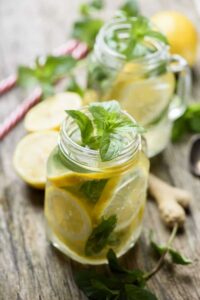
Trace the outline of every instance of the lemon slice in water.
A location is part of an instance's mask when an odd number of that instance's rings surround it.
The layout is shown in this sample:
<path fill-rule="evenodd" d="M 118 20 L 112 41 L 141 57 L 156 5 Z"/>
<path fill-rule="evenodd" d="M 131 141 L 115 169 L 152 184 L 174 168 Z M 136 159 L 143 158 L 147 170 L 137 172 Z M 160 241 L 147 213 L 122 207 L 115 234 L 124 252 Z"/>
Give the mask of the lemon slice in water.
<path fill-rule="evenodd" d="M 158 77 L 146 78 L 137 78 L 131 77 L 131 73 L 124 74 L 123 71 L 118 76 L 109 93 L 106 97 L 108 99 L 117 99 L 125 110 L 129 113 L 135 118 L 137 122 L 144 126 L 154 122 L 159 118 L 168 106 L 172 98 L 174 92 L 175 86 L 175 76 L 171 73 L 166 73 Z"/>
<path fill-rule="evenodd" d="M 90 234 L 92 230 L 92 226 L 90 218 L 88 213 L 82 202 L 77 198 L 70 193 L 62 189 L 51 187 L 49 188 L 47 188 L 46 195 L 47 200 L 46 203 L 45 212 L 47 219 L 52 225 L 56 227 L 62 236 L 63 237 L 70 242 L 82 242 L 86 241 Z"/>

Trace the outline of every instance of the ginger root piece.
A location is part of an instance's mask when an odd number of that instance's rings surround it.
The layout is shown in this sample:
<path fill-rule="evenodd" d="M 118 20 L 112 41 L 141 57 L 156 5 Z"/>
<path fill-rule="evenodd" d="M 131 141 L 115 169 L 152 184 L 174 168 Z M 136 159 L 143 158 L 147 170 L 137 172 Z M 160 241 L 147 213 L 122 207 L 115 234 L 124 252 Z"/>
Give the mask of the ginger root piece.
<path fill-rule="evenodd" d="M 152 174 L 150 174 L 149 179 L 149 193 L 155 200 L 158 206 L 159 211 L 162 219 L 167 226 L 171 228 L 177 223 L 179 227 L 183 226 L 186 219 L 185 209 L 187 209 L 191 203 L 192 197 L 190 193 L 184 190 L 171 186 L 163 181 Z"/>

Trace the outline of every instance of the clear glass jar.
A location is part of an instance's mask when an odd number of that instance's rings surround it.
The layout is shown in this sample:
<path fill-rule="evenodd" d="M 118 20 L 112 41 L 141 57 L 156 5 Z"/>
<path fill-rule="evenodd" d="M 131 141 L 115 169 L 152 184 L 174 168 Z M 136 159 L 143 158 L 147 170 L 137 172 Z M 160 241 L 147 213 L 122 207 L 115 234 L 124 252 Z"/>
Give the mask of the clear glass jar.
<path fill-rule="evenodd" d="M 162 151 L 168 143 L 170 138 L 173 121 L 179 117 L 184 113 L 190 93 L 190 71 L 186 61 L 181 57 L 177 55 L 169 55 L 169 47 L 162 42 L 152 38 L 146 38 L 146 42 L 155 50 L 143 57 L 127 62 L 126 57 L 115 50 L 112 46 L 112 42 L 108 42 L 110 35 L 118 35 L 118 40 L 120 43 L 125 39 L 130 39 L 129 32 L 131 26 L 127 20 L 116 18 L 103 27 L 97 37 L 93 52 L 88 67 L 88 90 L 94 99 L 91 89 L 97 93 L 95 101 L 98 99 L 102 101 L 113 99 L 118 100 L 122 108 L 132 115 L 140 125 L 143 125 L 147 131 L 145 135 L 147 141 L 148 151 L 148 156 L 151 157 Z"/>
<path fill-rule="evenodd" d="M 58 145 L 53 151 L 48 159 L 47 170 L 47 181 L 45 193 L 45 214 L 47 233 L 49 239 L 53 245 L 71 258 L 81 263 L 98 265 L 106 262 L 106 255 L 109 248 L 112 248 L 119 257 L 133 246 L 140 234 L 142 226 L 142 222 L 145 205 L 148 175 L 149 166 L 149 162 L 142 149 L 141 136 L 134 131 L 126 135 L 124 142 L 125 147 L 118 157 L 110 161 L 102 162 L 99 155 L 99 151 L 83 147 L 77 142 L 78 128 L 72 118 L 67 117 L 61 129 Z M 87 251 L 91 235 L 94 231 L 104 220 L 108 221 L 114 217 L 116 223 L 106 240 L 103 241 L 101 234 L 97 236 L 97 245 L 93 244 L 95 251 Z"/>

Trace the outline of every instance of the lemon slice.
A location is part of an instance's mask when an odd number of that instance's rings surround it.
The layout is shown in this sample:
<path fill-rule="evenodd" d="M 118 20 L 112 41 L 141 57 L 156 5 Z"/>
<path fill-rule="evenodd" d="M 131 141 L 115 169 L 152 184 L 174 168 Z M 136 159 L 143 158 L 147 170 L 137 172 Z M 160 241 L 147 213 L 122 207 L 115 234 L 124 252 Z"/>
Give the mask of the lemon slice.
<path fill-rule="evenodd" d="M 112 196 L 110 195 L 106 198 L 110 200 L 101 202 L 101 198 L 94 209 L 94 214 L 95 218 L 100 219 L 103 217 L 108 218 L 109 216 L 116 215 L 117 217 L 117 225 L 115 231 L 117 232 L 123 230 L 131 224 L 139 210 L 141 206 L 144 202 L 146 197 L 146 193 L 145 186 L 146 179 L 145 175 L 142 170 L 137 169 L 131 174 L 129 179 L 125 178 L 120 181 L 115 189 L 111 188 L 112 192 Z M 102 197 L 105 197 L 105 193 Z"/>
<path fill-rule="evenodd" d="M 32 133 L 24 137 L 18 144 L 15 150 L 14 155 L 13 163 L 15 168 L 17 172 L 24 181 L 32 186 L 40 189 L 44 188 L 46 180 L 46 166 L 48 157 L 50 153 L 57 144 L 58 133 L 53 131 L 38 132 Z"/>
<path fill-rule="evenodd" d="M 24 125 L 26 130 L 30 132 L 38 131 L 43 130 L 59 130 L 61 123 L 65 119 L 66 115 L 65 110 L 70 109 L 78 109 L 81 107 L 82 101 L 79 95 L 75 93 L 69 92 L 64 93 L 60 93 L 48 98 L 31 109 L 27 114 L 25 118 Z"/>
<path fill-rule="evenodd" d="M 57 228 L 62 237 L 69 241 L 69 243 L 73 242 L 85 242 L 91 233 L 92 231 L 92 224 L 88 213 L 81 201 L 70 193 L 64 190 L 54 187 L 50 187 L 46 192 L 46 203 L 45 212 L 47 219 L 51 224 Z"/>
<path fill-rule="evenodd" d="M 155 121 L 164 111 L 168 106 L 172 98 L 174 92 L 175 86 L 175 76 L 171 73 L 166 73 L 158 77 L 154 78 L 150 78 L 144 79 L 131 77 L 131 73 L 124 74 L 123 71 L 119 75 L 116 81 L 113 85 L 112 89 L 106 97 L 108 99 L 117 99 L 125 110 L 135 117 L 137 122 L 144 126 L 149 124 Z"/>

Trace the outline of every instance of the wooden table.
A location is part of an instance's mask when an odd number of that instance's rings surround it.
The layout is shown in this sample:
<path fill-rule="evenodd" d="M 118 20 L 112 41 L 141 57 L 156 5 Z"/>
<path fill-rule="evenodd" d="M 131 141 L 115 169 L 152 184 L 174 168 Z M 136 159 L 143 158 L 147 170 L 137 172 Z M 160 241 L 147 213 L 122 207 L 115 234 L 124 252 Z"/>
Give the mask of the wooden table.
<path fill-rule="evenodd" d="M 74 300 L 85 299 L 74 283 L 72 272 L 74 268 L 74 263 L 54 249 L 47 242 L 45 237 L 43 211 L 43 192 L 29 188 L 18 178 L 13 169 L 12 162 L 13 151 L 20 138 L 26 134 L 21 122 L 0 144 L 0 300 L 65 300 Z M 80 1 L 76 0 L 71 1 L 37 0 L 33 1 L 17 0 L 1 0 L 0 7 L 0 78 L 14 72 L 17 65 L 29 63 L 36 55 L 46 53 L 67 39 L 70 29 L 70 24 L 75 20 L 77 8 Z M 174 245 L 185 254 L 193 259 L 193 265 L 186 267 L 174 267 L 168 264 L 149 283 L 149 288 L 154 290 L 160 300 L 200 300 L 200 200 L 199 196 L 200 188 L 200 181 L 189 173 L 188 164 L 189 138 L 176 145 L 170 145 L 163 154 L 156 161 L 153 167 L 154 171 L 172 184 L 190 191 L 195 195 L 184 233 L 178 236 Z M 158 213 L 153 202 L 149 201 L 146 212 L 144 232 L 136 247 L 123 259 L 128 266 L 150 269 L 155 262 L 149 252 L 147 234 L 150 228 L 156 230 L 159 241 L 165 241 L 169 233 L 160 221 Z M 141 0 L 141 8 L 146 15 L 150 15 L 161 9 L 176 9 L 185 13 L 199 26 L 200 21 L 197 8 L 198 0 L 181 0 L 177 1 L 171 0 Z M 24 97 L 24 93 L 20 89 L 16 89 L 0 99 L 0 122 Z M 195 70 L 196 76 L 193 91 L 194 99 L 198 100 L 200 93 L 198 76 L 200 72 L 197 66 Z M 112 15 L 112 9 L 121 1 L 109 1 L 106 16 Z"/>

